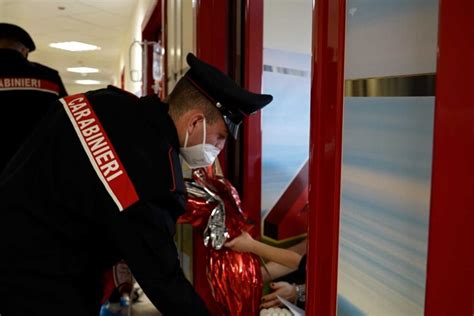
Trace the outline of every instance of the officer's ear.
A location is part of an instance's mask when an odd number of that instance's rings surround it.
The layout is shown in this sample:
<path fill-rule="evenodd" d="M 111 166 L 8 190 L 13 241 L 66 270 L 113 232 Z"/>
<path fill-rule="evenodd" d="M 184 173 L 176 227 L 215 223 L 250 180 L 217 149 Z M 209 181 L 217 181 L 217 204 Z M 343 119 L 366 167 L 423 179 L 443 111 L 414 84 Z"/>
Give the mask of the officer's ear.
<path fill-rule="evenodd" d="M 190 136 L 195 132 L 198 130 L 200 130 L 199 127 L 200 125 L 201 127 L 204 122 L 204 115 L 201 111 L 195 110 L 191 113 L 188 119 L 187 129 Z"/>
<path fill-rule="evenodd" d="M 27 59 L 29 54 L 29 49 L 22 45 L 21 46 L 19 49 L 20 53 Z"/>

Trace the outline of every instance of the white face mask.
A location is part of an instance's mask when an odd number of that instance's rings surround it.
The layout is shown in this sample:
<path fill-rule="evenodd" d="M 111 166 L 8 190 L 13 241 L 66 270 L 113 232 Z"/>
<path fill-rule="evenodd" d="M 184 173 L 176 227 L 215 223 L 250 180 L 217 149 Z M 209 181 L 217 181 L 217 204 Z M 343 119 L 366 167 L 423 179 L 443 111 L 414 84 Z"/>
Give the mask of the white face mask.
<path fill-rule="evenodd" d="M 186 132 L 184 147 L 180 147 L 180 153 L 185 161 L 191 169 L 206 167 L 212 164 L 220 152 L 220 149 L 210 144 L 205 144 L 206 138 L 206 121 L 204 118 L 203 127 L 203 143 L 195 145 L 190 147 L 186 147 L 187 145 L 189 135 L 187 129 Z"/>

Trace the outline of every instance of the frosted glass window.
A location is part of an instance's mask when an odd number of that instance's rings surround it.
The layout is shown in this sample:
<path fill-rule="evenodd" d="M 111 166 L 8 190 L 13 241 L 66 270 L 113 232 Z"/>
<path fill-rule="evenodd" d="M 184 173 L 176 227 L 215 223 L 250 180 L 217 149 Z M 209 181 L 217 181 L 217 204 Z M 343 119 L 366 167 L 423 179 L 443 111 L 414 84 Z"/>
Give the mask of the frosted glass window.
<path fill-rule="evenodd" d="M 424 311 L 432 154 L 433 127 L 435 98 L 433 94 L 436 63 L 438 0 L 347 0 L 345 64 L 346 96 L 344 100 L 343 147 L 338 284 L 338 315 L 423 315 Z M 365 87 L 369 93 L 355 96 L 351 94 L 357 89 L 346 89 L 351 81 L 356 88 Z"/>

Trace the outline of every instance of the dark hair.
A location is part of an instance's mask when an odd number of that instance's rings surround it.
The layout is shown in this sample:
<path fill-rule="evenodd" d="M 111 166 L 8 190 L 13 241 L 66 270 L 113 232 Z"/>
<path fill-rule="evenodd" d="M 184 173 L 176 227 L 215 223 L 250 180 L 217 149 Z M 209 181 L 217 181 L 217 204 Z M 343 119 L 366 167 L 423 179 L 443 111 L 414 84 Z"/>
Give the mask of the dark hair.
<path fill-rule="evenodd" d="M 170 105 L 169 112 L 170 116 L 175 120 L 185 113 L 193 109 L 199 109 L 204 113 L 207 123 L 212 124 L 216 122 L 221 115 L 219 110 L 212 104 L 210 100 L 201 93 L 186 77 L 182 77 L 178 82 L 170 94 L 163 100 Z"/>
<path fill-rule="evenodd" d="M 3 37 L 0 33 L 0 48 L 10 48 L 18 50 L 25 48 L 26 49 L 27 48 L 21 41 L 16 38 L 12 37 L 6 37 L 8 36 Z"/>

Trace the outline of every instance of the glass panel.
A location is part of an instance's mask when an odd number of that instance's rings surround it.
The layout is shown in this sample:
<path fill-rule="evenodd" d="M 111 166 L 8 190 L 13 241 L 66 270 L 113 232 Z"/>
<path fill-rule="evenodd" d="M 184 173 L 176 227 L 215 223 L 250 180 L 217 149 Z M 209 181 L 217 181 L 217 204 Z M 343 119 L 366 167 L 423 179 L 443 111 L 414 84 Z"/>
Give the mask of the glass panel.
<path fill-rule="evenodd" d="M 434 78 L 436 62 L 436 51 L 438 0 L 418 0 L 414 1 L 398 0 L 347 0 L 345 73 L 346 77 L 346 96 L 344 102 L 343 152 L 338 286 L 338 315 L 423 315 L 424 311 L 432 152 L 434 108 Z"/>
<path fill-rule="evenodd" d="M 264 50 L 263 59 L 264 65 L 262 82 L 263 86 L 263 93 L 273 94 L 274 101 L 262 110 L 262 216 L 265 222 L 263 234 L 274 240 L 280 240 L 299 235 L 306 232 L 306 221 L 297 222 L 295 218 L 302 212 L 307 203 L 307 196 L 304 192 L 307 188 L 307 165 L 309 145 L 310 76 L 311 58 L 311 26 L 312 0 L 265 0 L 264 5 Z M 293 200 L 289 199 L 284 207 L 276 206 L 285 194 L 294 196 Z M 293 223 L 292 228 L 285 227 L 285 223 Z M 299 204 L 298 196 L 306 201 Z"/>
<path fill-rule="evenodd" d="M 262 118 L 262 136 L 263 140 L 262 149 L 263 160 L 262 207 L 263 216 L 267 214 L 299 170 L 308 159 L 309 137 L 310 63 L 310 55 L 266 48 L 264 52 L 264 93 L 273 94 L 274 100 L 269 107 L 264 108 Z"/>
<path fill-rule="evenodd" d="M 368 315 L 423 315 L 430 187 L 434 101 L 434 97 L 416 97 L 354 98 L 348 97 L 345 101 L 345 109 L 341 213 L 338 293 L 346 299 L 338 302 L 341 309 L 355 306 Z"/>

